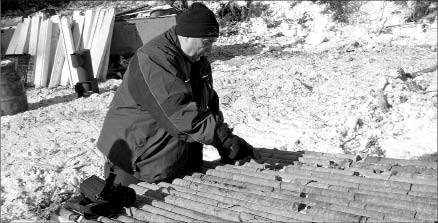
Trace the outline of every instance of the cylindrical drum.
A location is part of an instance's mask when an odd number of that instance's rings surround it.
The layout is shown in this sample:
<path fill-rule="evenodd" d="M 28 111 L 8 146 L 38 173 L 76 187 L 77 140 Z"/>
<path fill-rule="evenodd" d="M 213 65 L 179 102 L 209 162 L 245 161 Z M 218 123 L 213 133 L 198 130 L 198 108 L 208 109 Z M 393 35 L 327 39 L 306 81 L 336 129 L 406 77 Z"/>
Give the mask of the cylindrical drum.
<path fill-rule="evenodd" d="M 25 93 L 24 86 L 19 76 L 16 71 L 16 62 L 12 60 L 1 60 L 0 93 L 0 106 L 1 116 L 8 115 L 13 115 L 20 112 L 28 110 L 28 105 L 27 98 Z"/>

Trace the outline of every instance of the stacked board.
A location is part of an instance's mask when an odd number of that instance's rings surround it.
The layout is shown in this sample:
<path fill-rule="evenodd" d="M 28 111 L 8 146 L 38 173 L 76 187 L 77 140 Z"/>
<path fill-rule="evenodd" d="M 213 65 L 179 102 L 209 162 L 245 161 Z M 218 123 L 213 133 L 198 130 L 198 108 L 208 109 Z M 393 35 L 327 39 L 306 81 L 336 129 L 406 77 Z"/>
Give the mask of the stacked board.
<path fill-rule="evenodd" d="M 101 81 L 105 81 L 109 60 L 109 52 L 114 24 L 115 8 L 97 8 L 84 11 L 74 11 L 72 15 L 65 16 L 55 15 L 49 17 L 45 14 L 39 13 L 24 19 L 22 23 L 17 24 L 15 31 L 7 48 L 6 55 L 21 54 L 29 54 L 32 58 L 34 62 L 32 69 L 34 73 L 34 78 L 33 82 L 36 87 L 55 87 L 59 85 L 67 86 L 68 85 L 72 86 L 78 82 L 78 68 L 74 66 L 71 56 L 75 51 L 86 49 L 90 50 L 92 66 L 92 70 L 94 77 Z"/>

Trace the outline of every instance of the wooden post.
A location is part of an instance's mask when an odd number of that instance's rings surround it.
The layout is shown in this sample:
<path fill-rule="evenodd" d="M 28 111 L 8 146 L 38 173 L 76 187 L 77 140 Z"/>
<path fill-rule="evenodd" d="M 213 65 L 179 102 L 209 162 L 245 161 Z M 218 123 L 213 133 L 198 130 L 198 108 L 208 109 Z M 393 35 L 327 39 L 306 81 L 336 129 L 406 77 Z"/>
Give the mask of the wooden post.
<path fill-rule="evenodd" d="M 64 46 L 67 64 L 68 67 L 70 71 L 70 75 L 72 82 L 69 84 L 73 85 L 77 83 L 78 81 L 78 76 L 77 69 L 73 67 L 72 62 L 71 56 L 70 55 L 74 53 L 74 45 L 73 38 L 71 30 L 70 22 L 67 17 L 63 17 L 61 20 L 61 33 L 63 37 L 64 41 Z"/>
<path fill-rule="evenodd" d="M 31 56 L 35 56 L 36 54 L 39 34 L 39 30 L 40 26 L 41 16 L 35 15 L 33 17 L 32 15 L 31 29 L 30 33 L 29 46 L 29 53 Z"/>
<path fill-rule="evenodd" d="M 59 39 L 57 44 L 56 51 L 54 57 L 54 59 L 52 71 L 50 77 L 49 87 L 55 87 L 59 85 L 61 81 L 62 72 L 64 63 L 65 62 L 64 45 L 64 41 L 62 35 L 59 35 Z"/>
<path fill-rule="evenodd" d="M 15 51 L 15 54 L 21 54 L 28 53 L 29 41 L 30 34 L 29 30 L 30 24 L 30 19 L 28 18 L 24 18 L 23 24 L 20 31 L 19 36 L 19 37 Z"/>
<path fill-rule="evenodd" d="M 82 33 L 84 25 L 84 16 L 81 16 L 79 11 L 74 11 L 73 16 L 73 21 L 74 21 L 73 25 L 73 29 L 72 33 L 74 44 L 75 50 L 80 50 L 78 49 L 83 48 Z"/>
<path fill-rule="evenodd" d="M 64 56 L 64 61 L 62 67 L 61 74 L 60 85 L 65 86 L 69 85 L 73 86 L 71 79 L 70 70 L 68 66 L 67 59 L 66 61 Z M 64 55 L 65 57 L 65 51 L 63 48 Z"/>
<path fill-rule="evenodd" d="M 41 83 L 41 87 L 46 87 L 47 85 L 47 81 L 49 73 L 49 67 L 51 54 L 52 32 L 53 24 L 51 20 L 47 18 L 47 28 L 44 36 L 41 37 L 45 39 L 45 43 L 43 47 L 43 55 L 42 62 Z"/>
<path fill-rule="evenodd" d="M 85 49 L 89 49 L 87 46 L 89 40 L 92 27 L 95 17 L 96 12 L 97 11 L 89 9 L 91 10 L 87 10 L 85 13 L 84 25 L 82 38 L 83 46 Z"/>
<path fill-rule="evenodd" d="M 48 63 L 43 74 L 42 81 L 42 86 L 44 87 L 48 87 L 49 83 L 50 83 L 51 75 L 54 65 L 55 57 L 56 52 L 60 34 L 59 23 L 55 23 L 52 19 L 50 19 L 51 27 L 52 25 L 51 31 L 48 35 L 47 52 L 45 53 L 49 54 L 46 57 L 47 63 Z"/>
<path fill-rule="evenodd" d="M 5 54 L 7 55 L 10 54 L 14 54 L 17 46 L 18 41 L 21 31 L 23 24 L 24 23 L 18 23 L 16 27 L 13 35 L 10 42 Z"/>
<path fill-rule="evenodd" d="M 91 49 L 91 48 L 95 34 L 100 26 L 97 24 L 101 21 L 104 14 L 104 11 L 100 9 L 96 9 L 92 21 L 89 33 L 87 34 L 88 36 L 87 41 L 85 47 L 87 49 Z"/>
<path fill-rule="evenodd" d="M 110 29 L 105 32 L 107 33 L 105 42 L 105 54 L 103 54 L 103 60 L 104 61 L 99 64 L 98 73 L 98 79 L 101 81 L 105 81 L 106 79 L 109 62 L 110 49 L 114 25 L 115 16 L 115 9 L 113 8 L 109 9 L 109 13 L 106 15 L 105 20 L 110 22 L 108 29 Z"/>
<path fill-rule="evenodd" d="M 55 15 L 51 17 L 52 23 L 58 27 L 54 28 L 57 29 L 58 33 L 56 45 L 53 45 L 53 52 L 52 50 L 53 58 L 52 65 L 51 69 L 50 76 L 48 83 L 48 87 L 50 88 L 58 86 L 60 82 L 61 74 L 65 58 L 64 52 L 63 48 L 65 47 L 63 45 L 64 41 L 61 34 L 60 33 L 60 17 L 59 15 Z"/>
<path fill-rule="evenodd" d="M 113 27 L 115 10 L 114 7 L 110 9 L 104 10 L 104 15 L 101 20 L 102 20 L 100 27 L 97 27 L 99 31 L 95 33 L 99 35 L 94 36 L 93 44 L 90 51 L 93 60 L 92 65 L 93 63 L 93 72 L 96 78 L 99 78 L 99 72 L 102 72 L 102 68 L 104 61 L 104 56 L 106 52 L 106 48 L 111 40 L 109 37 Z"/>
<path fill-rule="evenodd" d="M 42 74 L 44 69 L 44 63 L 46 46 L 47 38 L 47 33 L 49 20 L 45 20 L 41 22 L 41 26 L 39 32 L 39 36 L 37 50 L 35 68 L 35 72 L 34 83 L 35 87 L 41 87 Z"/>

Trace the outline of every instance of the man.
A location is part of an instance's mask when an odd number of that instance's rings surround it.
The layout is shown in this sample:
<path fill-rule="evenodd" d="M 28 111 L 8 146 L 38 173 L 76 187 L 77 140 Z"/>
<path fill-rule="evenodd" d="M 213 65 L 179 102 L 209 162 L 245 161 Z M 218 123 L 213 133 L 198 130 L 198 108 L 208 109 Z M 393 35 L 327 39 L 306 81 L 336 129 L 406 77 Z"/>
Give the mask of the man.
<path fill-rule="evenodd" d="M 178 15 L 176 19 L 176 25 L 164 33 L 155 38 L 140 48 L 131 59 L 123 80 L 112 101 L 104 122 L 97 146 L 108 158 L 109 162 L 105 168 L 105 175 L 112 171 L 118 175 L 115 183 L 126 185 L 143 181 L 149 182 L 168 181 L 192 171 L 198 170 L 202 164 L 202 152 L 203 144 L 212 145 L 217 148 L 222 160 L 226 162 L 235 161 L 249 157 L 254 158 L 254 151 L 252 146 L 239 137 L 233 134 L 224 122 L 219 106 L 218 94 L 213 90 L 210 64 L 206 58 L 219 34 L 219 26 L 213 12 L 201 3 L 193 3 L 189 8 Z"/>

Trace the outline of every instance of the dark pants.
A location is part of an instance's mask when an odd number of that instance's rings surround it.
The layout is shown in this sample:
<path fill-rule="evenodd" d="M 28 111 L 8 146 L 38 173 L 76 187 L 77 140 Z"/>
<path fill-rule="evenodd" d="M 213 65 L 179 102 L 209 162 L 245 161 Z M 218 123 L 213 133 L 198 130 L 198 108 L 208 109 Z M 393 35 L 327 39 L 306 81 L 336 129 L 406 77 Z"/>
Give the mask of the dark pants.
<path fill-rule="evenodd" d="M 104 174 L 105 180 L 109 175 L 111 167 L 116 175 L 114 182 L 115 185 L 120 184 L 124 186 L 128 186 L 131 184 L 136 184 L 143 181 L 131 174 L 125 171 L 119 167 L 111 163 L 106 163 L 104 167 Z M 187 169 L 187 173 L 182 173 L 185 174 L 192 172 L 196 172 L 200 171 L 202 166 L 203 160 L 203 156 L 202 152 L 203 146 L 199 145 L 200 146 L 195 146 L 191 148 L 189 158 Z M 174 179 L 178 177 L 183 177 L 183 175 L 175 176 L 171 178 L 167 178 L 160 181 L 162 181 L 170 183 Z"/>
<path fill-rule="evenodd" d="M 110 171 L 111 173 L 110 169 L 112 166 L 113 171 L 116 175 L 116 177 L 114 183 L 115 185 L 120 184 L 124 186 L 128 186 L 131 184 L 136 184 L 142 181 L 134 177 L 133 175 L 126 172 L 117 166 L 116 166 L 112 164 L 106 163 L 104 167 L 104 175 L 105 179 L 108 178 Z"/>

